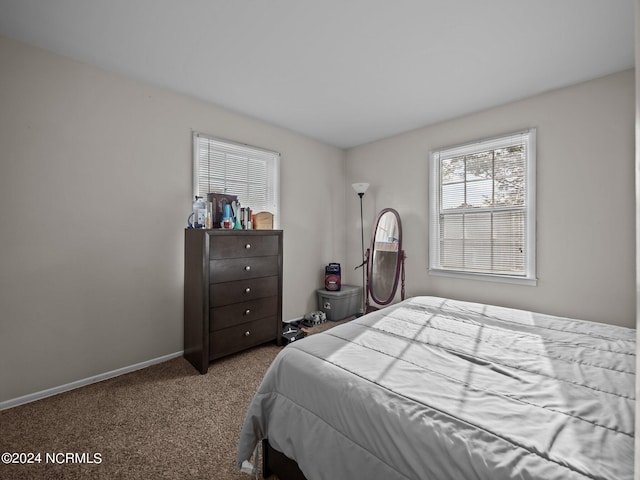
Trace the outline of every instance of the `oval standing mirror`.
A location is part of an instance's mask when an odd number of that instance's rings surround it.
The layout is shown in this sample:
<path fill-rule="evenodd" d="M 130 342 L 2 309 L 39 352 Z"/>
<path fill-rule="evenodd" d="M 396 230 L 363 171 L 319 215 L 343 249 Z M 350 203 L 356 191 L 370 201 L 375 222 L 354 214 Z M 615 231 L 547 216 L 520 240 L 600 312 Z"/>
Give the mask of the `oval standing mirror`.
<path fill-rule="evenodd" d="M 394 209 L 386 208 L 378 214 L 373 232 L 371 244 L 367 257 L 367 293 L 366 310 L 369 311 L 377 309 L 370 305 L 369 297 L 375 303 L 381 305 L 387 305 L 394 300 L 401 274 L 404 277 L 404 252 L 402 248 L 402 230 L 400 216 Z M 404 301 L 404 278 L 402 279 L 401 297 Z"/>

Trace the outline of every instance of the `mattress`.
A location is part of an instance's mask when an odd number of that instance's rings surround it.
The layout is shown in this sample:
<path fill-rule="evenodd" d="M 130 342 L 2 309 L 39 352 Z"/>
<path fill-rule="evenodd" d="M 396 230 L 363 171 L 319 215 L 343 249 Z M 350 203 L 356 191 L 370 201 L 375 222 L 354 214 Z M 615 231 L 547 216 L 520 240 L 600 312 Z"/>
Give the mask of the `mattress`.
<path fill-rule="evenodd" d="M 286 346 L 274 360 L 248 408 L 240 435 L 237 456 L 238 466 L 250 458 L 258 442 L 266 437 L 274 448 L 296 461 L 308 480 L 350 479 L 483 480 L 523 479 L 554 480 L 590 479 L 631 480 L 633 476 L 635 385 L 635 330 L 626 328 L 511 309 L 434 297 L 415 297 Z"/>

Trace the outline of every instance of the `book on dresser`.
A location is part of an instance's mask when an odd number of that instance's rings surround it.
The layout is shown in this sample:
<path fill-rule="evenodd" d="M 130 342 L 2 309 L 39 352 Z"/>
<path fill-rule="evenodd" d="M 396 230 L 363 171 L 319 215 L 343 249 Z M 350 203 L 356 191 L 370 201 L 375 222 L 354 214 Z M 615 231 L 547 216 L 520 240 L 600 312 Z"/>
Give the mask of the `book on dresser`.
<path fill-rule="evenodd" d="M 213 360 L 266 342 L 275 341 L 281 345 L 282 303 L 282 270 L 283 232 L 279 230 L 263 230 L 185 229 L 184 296 L 184 357 L 201 373 L 207 373 L 209 364 Z"/>

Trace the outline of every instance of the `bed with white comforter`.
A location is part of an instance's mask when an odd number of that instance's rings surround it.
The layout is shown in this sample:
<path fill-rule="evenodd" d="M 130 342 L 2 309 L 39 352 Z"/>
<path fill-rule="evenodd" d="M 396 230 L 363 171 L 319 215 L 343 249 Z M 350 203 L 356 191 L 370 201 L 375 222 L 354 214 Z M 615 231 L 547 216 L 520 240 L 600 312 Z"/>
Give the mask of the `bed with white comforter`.
<path fill-rule="evenodd" d="M 248 409 L 238 445 L 238 465 L 250 458 L 258 442 L 267 437 L 271 446 L 296 462 L 308 480 L 392 479 L 439 480 L 498 480 L 515 479 L 560 480 L 589 479 L 632 480 L 633 474 L 635 382 L 635 330 L 518 310 L 432 297 L 415 297 L 289 345 L 274 360 Z"/>

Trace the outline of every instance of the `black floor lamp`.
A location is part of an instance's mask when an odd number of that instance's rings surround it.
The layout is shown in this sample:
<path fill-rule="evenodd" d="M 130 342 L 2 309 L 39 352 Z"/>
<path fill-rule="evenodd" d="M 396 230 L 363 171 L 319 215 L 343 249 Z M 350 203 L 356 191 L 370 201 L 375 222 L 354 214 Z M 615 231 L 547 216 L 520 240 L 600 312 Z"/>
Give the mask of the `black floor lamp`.
<path fill-rule="evenodd" d="M 363 213 L 363 197 L 365 193 L 369 186 L 369 183 L 355 183 L 351 185 L 360 198 L 360 206 L 361 228 L 361 235 L 362 263 L 357 268 L 362 267 L 362 283 L 363 287 L 362 294 L 361 315 L 365 313 L 365 291 L 366 287 L 365 282 L 365 267 L 364 240 Z"/>

